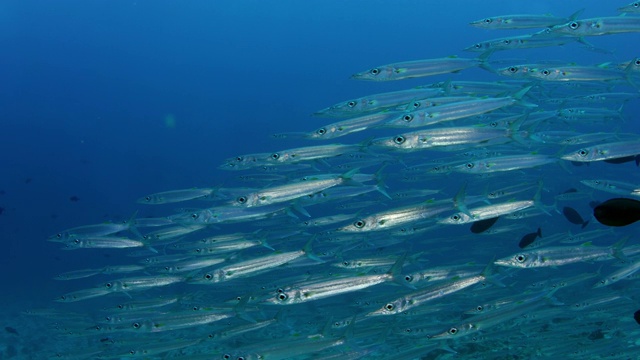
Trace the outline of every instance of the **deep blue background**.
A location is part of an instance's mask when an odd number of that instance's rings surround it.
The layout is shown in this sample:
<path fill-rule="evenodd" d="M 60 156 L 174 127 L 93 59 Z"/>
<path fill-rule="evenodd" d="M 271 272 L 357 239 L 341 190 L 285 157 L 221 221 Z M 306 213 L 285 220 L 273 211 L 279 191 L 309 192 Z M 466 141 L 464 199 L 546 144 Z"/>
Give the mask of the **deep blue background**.
<path fill-rule="evenodd" d="M 309 116 L 315 111 L 345 99 L 453 78 L 492 80 L 496 77 L 477 68 L 459 74 L 390 84 L 349 81 L 350 74 L 390 62 L 455 55 L 474 57 L 460 50 L 480 40 L 525 33 L 489 31 L 472 28 L 466 23 L 486 16 L 516 13 L 550 13 L 564 16 L 585 7 L 582 17 L 611 16 L 627 1 L 464 1 L 370 0 L 250 1 L 226 0 L 204 1 L 36 1 L 0 1 L 0 203 L 5 210 L 0 216 L 0 286 L 16 297 L 54 286 L 49 279 L 58 272 L 92 266 L 86 253 L 60 251 L 58 244 L 43 241 L 47 236 L 70 227 L 128 218 L 138 208 L 135 199 L 150 192 L 217 185 L 234 186 L 230 174 L 217 169 L 225 157 L 297 146 L 296 142 L 269 138 L 271 134 L 290 131 L 309 131 L 329 121 Z M 590 39 L 594 44 L 616 50 L 614 56 L 588 52 L 573 44 L 561 48 L 496 54 L 495 58 L 537 61 L 558 59 L 586 64 L 628 60 L 638 55 L 634 33 Z M 165 118 L 175 117 L 175 127 L 166 126 Z M 146 208 L 142 216 L 163 215 Z M 358 141 L 356 136 L 341 142 Z"/>

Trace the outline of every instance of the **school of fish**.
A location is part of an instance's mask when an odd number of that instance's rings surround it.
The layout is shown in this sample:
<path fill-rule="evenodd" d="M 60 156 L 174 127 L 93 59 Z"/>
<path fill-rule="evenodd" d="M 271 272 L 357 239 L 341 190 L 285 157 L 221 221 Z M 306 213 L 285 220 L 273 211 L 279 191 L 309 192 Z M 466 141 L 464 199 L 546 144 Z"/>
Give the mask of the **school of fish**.
<path fill-rule="evenodd" d="M 581 10 L 565 18 L 548 15 L 497 15 L 472 22 L 471 27 L 489 29 L 523 29 L 525 35 L 498 37 L 476 44 L 460 44 L 476 57 L 441 56 L 351 70 L 353 81 L 387 82 L 423 78 L 423 86 L 347 99 L 314 112 L 314 121 L 325 121 L 318 129 L 303 128 L 277 135 L 285 146 L 220 160 L 218 165 L 232 177 L 234 186 L 174 189 L 139 197 L 140 211 L 127 221 L 85 225 L 63 230 L 47 239 L 79 254 L 105 248 L 116 252 L 111 266 L 70 271 L 56 276 L 66 286 L 82 279 L 96 284 L 60 293 L 51 309 L 31 309 L 25 313 L 50 322 L 55 344 L 39 350 L 51 359 L 405 359 L 640 359 L 640 327 L 633 315 L 640 307 L 640 245 L 630 229 L 638 230 L 640 190 L 640 137 L 633 129 L 638 116 L 624 110 L 640 98 L 640 57 L 599 64 L 581 63 L 580 52 L 609 52 L 590 43 L 590 37 L 640 32 L 640 7 L 637 2 L 619 8 L 624 14 L 581 19 Z M 559 46 L 575 46 L 575 61 L 493 61 L 496 52 L 545 47 L 551 55 Z M 451 80 L 429 84 L 428 76 L 463 72 L 475 67 L 495 78 L 491 82 Z M 159 217 L 142 217 L 149 206 L 166 214 Z M 358 132 L 365 140 L 349 141 Z M 305 145 L 287 147 L 288 140 Z"/>

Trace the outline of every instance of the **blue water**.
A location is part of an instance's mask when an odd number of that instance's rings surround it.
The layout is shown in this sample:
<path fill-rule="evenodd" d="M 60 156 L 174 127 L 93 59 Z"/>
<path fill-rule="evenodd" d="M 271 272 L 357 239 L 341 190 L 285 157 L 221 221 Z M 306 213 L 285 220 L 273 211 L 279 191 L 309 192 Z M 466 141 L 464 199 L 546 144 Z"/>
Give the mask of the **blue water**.
<path fill-rule="evenodd" d="M 445 80 L 496 80 L 495 76 L 481 69 L 391 83 L 356 82 L 349 75 L 378 65 L 401 61 L 448 56 L 475 57 L 461 50 L 478 41 L 526 32 L 480 30 L 466 24 L 491 14 L 548 13 L 566 16 L 584 7 L 582 18 L 617 15 L 616 9 L 627 1 L 551 1 L 523 2 L 492 0 L 421 1 L 411 0 L 383 1 L 362 0 L 262 1 L 50 1 L 10 0 L 0 3 L 0 125 L 0 240 L 0 298 L 11 311 L 21 311 L 21 303 L 44 308 L 60 293 L 79 289 L 76 285 L 50 280 L 60 272 L 90 267 L 114 255 L 109 251 L 61 251 L 59 244 L 44 241 L 58 231 L 76 226 L 128 219 L 138 209 L 140 217 L 165 216 L 167 211 L 140 207 L 134 200 L 148 193 L 198 186 L 241 186 L 232 173 L 217 169 L 224 159 L 241 154 L 304 146 L 307 141 L 272 138 L 272 134 L 296 131 L 310 131 L 333 120 L 311 117 L 312 112 L 346 99 Z M 637 56 L 637 33 L 589 38 L 594 45 L 615 51 L 613 55 L 586 51 L 573 43 L 559 48 L 496 53 L 491 60 L 516 59 L 520 62 L 554 60 L 591 64 L 627 61 Z M 629 122 L 636 120 L 639 107 L 637 100 L 624 108 Z M 338 142 L 357 143 L 370 135 L 356 134 Z M 623 171 L 638 171 L 629 165 Z"/>

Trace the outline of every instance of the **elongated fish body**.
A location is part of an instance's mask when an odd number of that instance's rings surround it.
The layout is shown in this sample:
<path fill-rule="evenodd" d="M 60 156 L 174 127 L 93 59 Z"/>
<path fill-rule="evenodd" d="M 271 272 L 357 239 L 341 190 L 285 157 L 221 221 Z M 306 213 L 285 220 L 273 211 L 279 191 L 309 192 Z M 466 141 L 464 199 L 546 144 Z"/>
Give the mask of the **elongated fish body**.
<path fill-rule="evenodd" d="M 500 216 L 516 212 L 534 206 L 534 200 L 526 200 L 524 201 L 515 201 L 478 207 L 472 209 L 468 209 L 468 214 L 464 212 L 459 212 L 437 222 L 439 223 L 444 224 L 453 224 L 460 225 L 497 217 Z"/>
<path fill-rule="evenodd" d="M 392 119 L 385 124 L 389 127 L 419 127 L 465 118 L 482 114 L 512 105 L 518 101 L 514 98 L 510 97 L 504 97 L 500 98 L 492 98 L 473 100 L 447 104 L 427 109 L 407 113 Z"/>
<path fill-rule="evenodd" d="M 599 247 L 586 244 L 579 246 L 562 246 L 536 249 L 522 252 L 494 261 L 494 264 L 502 266 L 518 268 L 531 268 L 560 266 L 579 262 L 596 261 L 607 261 L 619 256 L 619 250 L 616 246 L 610 247 Z"/>
<path fill-rule="evenodd" d="M 438 214 L 453 208 L 452 203 L 448 200 L 447 201 L 425 202 L 415 205 L 408 206 L 374 214 L 357 220 L 351 224 L 337 229 L 337 231 L 346 232 L 359 232 L 380 231 L 399 226 L 409 223 L 431 218 Z"/>
<path fill-rule="evenodd" d="M 265 189 L 246 195 L 241 196 L 236 199 L 234 204 L 247 207 L 261 206 L 284 202 L 299 198 L 303 196 L 313 194 L 343 183 L 351 178 L 353 171 L 344 175 L 323 179 L 307 180 Z"/>
<path fill-rule="evenodd" d="M 339 156 L 349 153 L 361 151 L 361 147 L 357 145 L 343 144 L 329 144 L 325 145 L 311 146 L 292 149 L 281 150 L 270 154 L 266 160 L 267 164 L 288 164 L 320 159 Z"/>
<path fill-rule="evenodd" d="M 441 298 L 445 296 L 461 290 L 467 287 L 480 283 L 486 279 L 484 275 L 477 275 L 455 280 L 431 287 L 419 290 L 413 293 L 404 296 L 386 304 L 381 308 L 368 314 L 366 317 L 384 315 L 393 315 L 401 313 L 414 307 L 419 306 L 429 301 Z"/>
<path fill-rule="evenodd" d="M 121 249 L 125 248 L 142 247 L 146 245 L 144 242 L 122 237 L 111 237 L 105 236 L 103 237 L 82 237 L 74 239 L 71 241 L 67 242 L 67 246 L 63 249 L 68 250 L 72 250 L 86 248 Z"/>
<path fill-rule="evenodd" d="M 582 148 L 576 151 L 573 151 L 560 157 L 565 160 L 580 162 L 589 162 L 620 158 L 632 156 L 640 154 L 640 141 L 629 141 L 606 143 L 595 145 L 590 147 Z"/>
<path fill-rule="evenodd" d="M 232 264 L 213 270 L 204 272 L 191 276 L 188 280 L 189 283 L 202 284 L 211 284 L 226 281 L 232 279 L 250 276 L 270 270 L 274 268 L 292 261 L 306 255 L 306 250 L 299 250 L 297 251 L 285 252 L 276 254 L 272 254 Z"/>
<path fill-rule="evenodd" d="M 528 72 L 528 76 L 534 79 L 545 81 L 599 81 L 624 80 L 626 77 L 625 73 L 617 69 L 595 66 L 562 66 L 558 67 L 554 66 L 546 66 L 548 67 L 534 68 Z"/>
<path fill-rule="evenodd" d="M 137 202 L 139 203 L 156 205 L 180 202 L 196 199 L 208 198 L 213 193 L 215 189 L 211 188 L 193 188 L 191 189 L 175 190 L 151 194 L 138 199 Z"/>
<path fill-rule="evenodd" d="M 412 89 L 373 94 L 362 97 L 341 102 L 316 112 L 314 116 L 331 117 L 348 117 L 359 116 L 369 112 L 380 111 L 388 108 L 392 108 L 409 102 L 415 99 L 438 96 L 443 93 L 443 89 L 433 88 L 417 88 Z"/>
<path fill-rule="evenodd" d="M 633 32 L 640 32 L 640 18 L 635 16 L 618 16 L 616 17 L 607 17 L 593 18 L 578 20 L 573 20 L 563 24 L 551 27 L 548 32 L 550 34 L 555 34 L 582 37 L 585 36 L 594 36 Z"/>
<path fill-rule="evenodd" d="M 317 129 L 308 135 L 309 139 L 325 140 L 332 139 L 353 133 L 363 131 L 377 126 L 387 121 L 390 116 L 392 116 L 393 112 L 381 112 L 377 113 L 369 114 L 329 124 Z"/>
<path fill-rule="evenodd" d="M 578 16 L 582 11 L 582 10 L 573 14 L 569 17 L 557 17 L 550 14 L 524 14 L 502 15 L 488 17 L 470 22 L 469 24 L 472 26 L 485 29 L 519 29 L 542 28 L 550 27 L 563 24 Z"/>
<path fill-rule="evenodd" d="M 289 305 L 318 300 L 364 289 L 392 280 L 393 278 L 391 274 L 377 274 L 375 275 L 370 275 L 350 277 L 340 279 L 314 283 L 304 284 L 285 288 L 276 295 L 266 301 L 265 304 L 278 305 Z"/>
<path fill-rule="evenodd" d="M 608 286 L 626 278 L 627 278 L 637 272 L 640 268 L 640 261 L 636 260 L 630 264 L 608 275 L 593 285 L 593 288 L 596 288 Z"/>
<path fill-rule="evenodd" d="M 498 129 L 483 127 L 472 126 L 470 127 L 462 127 L 442 128 L 418 131 L 395 136 L 391 138 L 376 139 L 372 141 L 372 145 L 377 146 L 382 146 L 388 148 L 408 151 L 448 146 L 480 143 L 499 138 L 508 138 L 509 132 L 505 129 Z"/>
<path fill-rule="evenodd" d="M 464 51 L 477 52 L 488 52 L 510 50 L 521 49 L 525 49 L 545 47 L 561 46 L 565 44 L 578 41 L 578 38 L 574 37 L 543 37 L 531 35 L 523 35 L 519 36 L 515 36 L 488 40 L 489 41 L 480 42 L 465 48 Z"/>
<path fill-rule="evenodd" d="M 351 79 L 374 81 L 389 81 L 400 80 L 410 78 L 423 77 L 449 73 L 456 72 L 479 65 L 481 62 L 477 59 L 473 59 L 453 57 L 445 57 L 447 58 L 428 59 L 402 62 L 379 66 L 356 74 L 352 75 Z"/>
<path fill-rule="evenodd" d="M 580 180 L 581 183 L 594 189 L 620 195 L 640 197 L 640 193 L 635 191 L 635 190 L 639 188 L 640 186 L 639 184 L 633 184 L 625 182 L 615 180 L 599 179 L 590 179 L 586 180 Z"/>
<path fill-rule="evenodd" d="M 522 169 L 540 166 L 556 162 L 558 160 L 553 157 L 545 155 L 531 154 L 524 154 L 522 155 L 510 155 L 497 157 L 487 158 L 461 164 L 453 167 L 453 170 L 457 172 L 477 174 L 517 170 Z"/>

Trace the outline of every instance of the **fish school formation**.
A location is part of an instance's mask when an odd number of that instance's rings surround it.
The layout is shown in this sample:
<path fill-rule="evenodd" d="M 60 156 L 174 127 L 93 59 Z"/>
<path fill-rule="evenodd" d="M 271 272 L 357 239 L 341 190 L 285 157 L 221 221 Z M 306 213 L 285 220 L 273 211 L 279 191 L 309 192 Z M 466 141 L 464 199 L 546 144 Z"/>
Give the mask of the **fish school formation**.
<path fill-rule="evenodd" d="M 497 37 L 466 48 L 478 57 L 443 57 L 381 65 L 353 74 L 354 81 L 394 81 L 460 72 L 479 67 L 496 78 L 492 81 L 450 80 L 392 92 L 379 92 L 339 102 L 313 114 L 326 120 L 324 127 L 278 135 L 284 144 L 290 137 L 306 146 L 272 149 L 219 161 L 237 186 L 170 190 L 140 197 L 141 211 L 126 222 L 85 225 L 59 232 L 48 239 L 81 256 L 96 249 L 116 249 L 118 255 L 108 267 L 81 269 L 57 275 L 56 280 L 96 284 L 60 294 L 51 309 L 30 310 L 26 313 L 50 322 L 53 340 L 43 352 L 51 359 L 458 359 L 637 359 L 640 355 L 639 292 L 640 245 L 637 240 L 640 192 L 640 137 L 634 130 L 635 115 L 625 113 L 625 105 L 639 101 L 640 57 L 600 64 L 580 63 L 579 51 L 609 52 L 591 44 L 591 37 L 640 32 L 639 5 L 635 2 L 619 9 L 627 14 L 580 19 L 580 11 L 566 18 L 549 15 L 510 15 L 489 17 L 470 23 L 474 27 L 489 29 L 524 29 L 525 35 Z M 548 59 L 509 63 L 491 60 L 495 52 L 548 47 Z M 568 43 L 576 47 L 575 63 L 553 61 L 553 50 Z M 164 217 L 144 217 L 145 207 L 167 210 Z M 352 133 L 371 134 L 365 141 L 349 141 Z"/>

